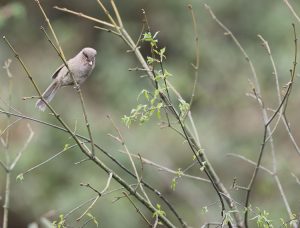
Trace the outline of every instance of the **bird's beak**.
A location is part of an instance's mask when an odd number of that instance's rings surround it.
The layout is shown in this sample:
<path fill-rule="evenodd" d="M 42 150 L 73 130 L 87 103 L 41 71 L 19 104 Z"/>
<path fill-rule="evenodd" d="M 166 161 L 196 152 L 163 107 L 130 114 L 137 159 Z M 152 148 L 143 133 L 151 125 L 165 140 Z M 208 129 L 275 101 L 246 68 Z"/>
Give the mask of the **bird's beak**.
<path fill-rule="evenodd" d="M 93 65 L 93 61 L 89 61 L 88 63 L 91 67 Z"/>

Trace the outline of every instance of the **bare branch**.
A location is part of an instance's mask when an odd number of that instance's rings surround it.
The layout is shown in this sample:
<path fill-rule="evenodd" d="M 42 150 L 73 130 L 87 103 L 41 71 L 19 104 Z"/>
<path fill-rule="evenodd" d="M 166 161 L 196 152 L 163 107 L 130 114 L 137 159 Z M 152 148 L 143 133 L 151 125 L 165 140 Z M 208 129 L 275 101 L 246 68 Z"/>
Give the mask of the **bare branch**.
<path fill-rule="evenodd" d="M 167 172 L 173 174 L 177 175 L 178 173 L 178 171 L 174 170 L 171 169 L 149 160 L 149 159 L 144 158 L 139 156 L 140 155 L 131 154 L 131 157 L 133 157 L 137 159 L 141 159 L 144 164 L 152 166 L 158 168 L 159 170 Z M 210 183 L 211 182 L 207 179 L 183 173 L 182 172 L 181 176 L 184 177 L 191 179 L 192 179 L 208 183 Z M 120 152 L 126 154 L 126 152 L 120 150 Z"/>
<path fill-rule="evenodd" d="M 288 0 L 283 0 L 283 1 L 287 6 L 293 15 L 297 20 L 299 22 L 300 22 L 300 18 L 299 17 L 291 5 Z"/>
<path fill-rule="evenodd" d="M 19 152 L 15 159 L 14 160 L 11 164 L 10 166 L 10 170 L 13 170 L 15 166 L 21 157 L 23 153 L 26 149 L 31 141 L 34 135 L 34 133 L 30 125 L 28 123 L 27 126 L 29 130 L 29 135 L 27 140 L 23 146 L 23 147 Z"/>
<path fill-rule="evenodd" d="M 247 162 L 248 163 L 254 166 L 256 166 L 256 163 L 253 161 L 241 155 L 232 153 L 228 153 L 227 156 L 230 156 L 235 157 Z M 268 174 L 273 175 L 273 172 L 267 168 L 263 166 L 259 166 L 259 168 L 267 172 Z"/>
<path fill-rule="evenodd" d="M 59 152 L 42 162 L 36 165 L 22 173 L 20 174 L 24 175 L 27 174 L 32 171 L 40 167 L 53 160 L 59 156 L 63 153 L 79 145 L 75 144 L 70 146 L 69 146 L 65 148 Z"/>
<path fill-rule="evenodd" d="M 141 211 L 134 203 L 130 198 L 126 192 L 122 192 L 125 196 L 130 202 L 134 207 L 136 209 L 137 213 L 141 215 L 142 219 L 147 223 L 149 227 L 152 227 L 151 223 L 150 223 L 143 213 Z"/>
<path fill-rule="evenodd" d="M 116 27 L 112 24 L 102 20 L 94 18 L 80 12 L 76 12 L 72 10 L 66 9 L 68 8 L 63 8 L 56 6 L 53 7 L 53 8 L 63 12 L 69 13 L 77 16 L 80 17 L 90 20 L 109 27 L 113 28 Z"/>

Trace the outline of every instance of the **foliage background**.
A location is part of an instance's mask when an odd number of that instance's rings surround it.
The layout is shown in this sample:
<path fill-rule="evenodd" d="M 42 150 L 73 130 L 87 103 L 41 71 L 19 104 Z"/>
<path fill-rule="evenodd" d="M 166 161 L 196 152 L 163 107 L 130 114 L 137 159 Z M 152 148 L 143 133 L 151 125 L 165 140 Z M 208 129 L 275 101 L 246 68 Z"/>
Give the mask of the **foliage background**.
<path fill-rule="evenodd" d="M 271 65 L 265 51 L 261 46 L 256 34 L 261 34 L 269 42 L 278 70 L 281 84 L 288 82 L 293 59 L 293 39 L 291 23 L 295 21 L 283 1 L 235 1 L 231 0 L 215 1 L 158 1 L 132 0 L 130 1 L 116 1 L 127 29 L 138 38 L 141 28 L 141 8 L 145 9 L 152 31 L 160 31 L 158 37 L 161 46 L 166 46 L 167 52 L 166 68 L 175 76 L 170 79 L 188 102 L 190 98 L 194 80 L 191 64 L 194 60 L 194 51 L 192 20 L 186 4 L 191 3 L 196 13 L 200 40 L 200 67 L 196 95 L 192 109 L 202 145 L 213 165 L 227 187 L 232 185 L 233 178 L 237 178 L 240 185 L 247 185 L 253 170 L 251 166 L 235 158 L 226 156 L 227 153 L 238 153 L 256 161 L 260 147 L 263 131 L 263 125 L 257 102 L 244 94 L 252 90 L 247 79 L 251 77 L 249 66 L 232 41 L 215 23 L 204 8 L 203 3 L 207 2 L 224 24 L 228 26 L 245 48 L 256 67 L 266 104 L 271 108 L 275 108 L 277 100 Z M 160 129 L 155 118 L 143 126 L 135 125 L 128 129 L 121 123 L 121 117 L 129 112 L 137 103 L 136 98 L 142 88 L 149 88 L 148 82 L 140 76 L 141 72 L 129 72 L 128 68 L 138 66 L 133 54 L 127 52 L 123 42 L 110 34 L 94 29 L 91 22 L 59 12 L 51 7 L 55 5 L 67 7 L 100 18 L 105 18 L 95 1 L 42 1 L 55 29 L 67 57 L 72 57 L 83 47 L 90 46 L 98 50 L 96 69 L 82 88 L 95 140 L 108 149 L 126 165 L 130 166 L 127 157 L 117 151 L 121 148 L 107 133 L 113 133 L 113 127 L 105 115 L 110 114 L 120 128 L 132 153 L 139 153 L 145 157 L 175 170 L 186 167 L 192 161 L 192 154 L 187 150 L 187 146 L 177 134 L 167 129 Z M 84 157 L 75 149 L 64 153 L 60 158 L 25 176 L 25 180 L 20 183 L 13 180 L 10 221 L 13 227 L 24 227 L 52 209 L 57 210 L 56 216 L 69 210 L 93 195 L 91 191 L 79 186 L 79 182 L 87 182 L 101 189 L 105 184 L 107 175 L 88 162 L 78 165 L 73 164 Z M 8 37 L 22 56 L 39 85 L 43 90 L 50 82 L 51 73 L 62 63 L 39 29 L 41 25 L 46 26 L 41 14 L 33 1 L 0 1 L 0 33 Z M 175 204 L 189 224 L 196 227 L 218 216 L 219 210 L 218 206 L 211 206 L 206 214 L 201 213 L 202 207 L 218 201 L 210 185 L 181 178 L 174 192 L 170 187 L 173 176 L 146 166 L 143 174 L 144 178 L 154 185 Z M 19 173 L 46 159 L 73 142 L 63 133 L 31 122 L 35 134 L 34 138 L 18 165 L 13 178 Z M 295 213 L 299 212 L 299 187 L 290 172 L 300 176 L 299 157 L 293 148 L 281 124 L 274 136 L 278 160 L 278 167 L 282 183 Z M 125 199 L 112 203 L 113 197 L 121 195 L 118 193 L 101 199 L 91 212 L 104 227 L 140 227 L 144 224 Z M 33 90 L 23 71 L 4 42 L 0 42 L 0 60 L 1 66 L 8 57 L 13 59 L 11 67 L 14 85 L 13 105 L 27 115 L 42 119 L 55 123 L 55 119 L 46 113 L 39 113 L 34 107 L 35 100 L 22 101 L 21 97 L 34 95 Z M 287 218 L 287 214 L 272 179 L 261 170 L 252 199 L 252 206 L 265 209 L 271 213 L 270 218 L 278 223 L 280 217 Z M 74 91 L 70 87 L 61 90 L 52 103 L 72 127 L 78 120 L 77 129 L 87 135 L 83 122 L 79 100 Z M 296 81 L 288 112 L 295 139 L 300 139 L 299 124 L 299 87 Z M 26 121 L 22 121 L 12 130 L 11 153 L 17 151 L 23 144 L 27 135 Z M 4 70 L 0 71 L 0 97 L 7 100 L 8 80 Z M 0 190 L 2 197 L 4 192 L 4 172 L 0 172 Z M 232 191 L 238 200 L 244 201 L 244 193 Z M 268 150 L 264 157 L 264 165 L 268 166 L 270 157 Z M 0 116 L 0 128 L 5 129 L 5 116 Z M 188 173 L 198 175 L 199 171 L 196 167 Z M 299 11 L 300 6 L 294 1 L 295 9 Z M 118 186 L 115 182 L 111 189 Z M 142 52 L 147 56 L 147 49 Z"/>

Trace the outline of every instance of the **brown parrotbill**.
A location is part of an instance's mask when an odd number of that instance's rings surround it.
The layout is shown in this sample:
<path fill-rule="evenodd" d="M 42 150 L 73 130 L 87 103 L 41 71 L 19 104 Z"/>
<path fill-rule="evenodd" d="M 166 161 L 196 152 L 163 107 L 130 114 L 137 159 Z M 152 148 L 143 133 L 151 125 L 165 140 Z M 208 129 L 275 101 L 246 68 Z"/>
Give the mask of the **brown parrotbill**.
<path fill-rule="evenodd" d="M 82 84 L 86 80 L 93 70 L 95 66 L 95 59 L 97 52 L 96 50 L 92 48 L 86 47 L 81 50 L 76 56 L 66 62 L 73 76 L 74 80 L 76 80 L 77 84 Z M 47 102 L 51 101 L 60 87 L 67 86 L 71 86 L 75 84 L 65 64 L 62 64 L 54 73 L 52 76 L 53 81 L 48 87 L 42 95 L 43 99 Z M 40 98 L 36 103 L 36 107 L 40 109 L 41 111 L 45 111 L 46 107 L 46 103 Z"/>

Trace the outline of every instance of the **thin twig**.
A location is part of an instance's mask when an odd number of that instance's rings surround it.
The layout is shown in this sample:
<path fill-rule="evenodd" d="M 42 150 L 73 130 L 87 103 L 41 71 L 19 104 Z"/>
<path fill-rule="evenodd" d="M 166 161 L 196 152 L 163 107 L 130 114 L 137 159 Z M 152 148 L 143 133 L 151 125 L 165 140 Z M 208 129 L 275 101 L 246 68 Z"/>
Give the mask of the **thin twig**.
<path fill-rule="evenodd" d="M 192 17 L 193 27 L 194 36 L 195 44 L 195 63 L 192 63 L 192 66 L 194 70 L 194 81 L 193 86 L 192 93 L 189 104 L 189 110 L 188 110 L 183 118 L 184 119 L 185 119 L 188 112 L 190 112 L 193 102 L 195 95 L 197 85 L 198 81 L 199 73 L 199 61 L 200 57 L 199 42 L 199 38 L 197 26 L 197 23 L 195 15 L 193 8 L 191 4 L 190 5 L 189 3 L 188 8 L 190 11 Z M 199 142 L 198 143 L 199 145 Z"/>
<path fill-rule="evenodd" d="M 296 18 L 299 23 L 300 23 L 300 18 L 299 17 L 291 5 L 288 0 L 283 0 L 283 1 L 287 6 L 295 18 Z"/>
<path fill-rule="evenodd" d="M 88 184 L 82 183 L 80 183 L 80 186 L 84 186 L 91 189 L 99 195 L 101 196 L 102 194 L 96 189 L 89 184 L 87 183 Z"/>
<path fill-rule="evenodd" d="M 4 228 L 8 228 L 9 212 L 10 203 L 11 187 L 11 171 L 10 167 L 11 159 L 9 148 L 10 136 L 10 127 L 8 127 L 6 131 L 5 140 L 1 137 L 0 138 L 2 143 L 4 147 L 5 161 L 5 165 L 1 160 L 1 165 L 3 166 L 6 172 L 5 177 L 5 188 L 3 206 L 3 216 L 2 227 Z M 11 74 L 9 69 L 11 61 L 8 61 L 5 65 L 4 69 L 5 69 L 9 80 L 8 97 L 8 107 L 10 107 L 12 98 L 13 88 L 12 74 Z M 7 114 L 7 125 L 12 127 L 11 122 L 11 116 Z"/>
<path fill-rule="evenodd" d="M 85 162 L 90 160 L 90 158 L 85 158 L 79 161 L 74 163 L 76 165 L 78 165 Z"/>
<path fill-rule="evenodd" d="M 228 153 L 225 155 L 235 157 L 247 162 L 248 163 L 254 166 L 256 166 L 256 163 L 253 161 L 249 159 L 244 156 L 237 154 L 232 153 Z M 267 168 L 263 166 L 259 166 L 259 168 L 267 172 L 268 174 L 273 175 L 275 174 L 270 170 Z"/>
<path fill-rule="evenodd" d="M 116 27 L 112 24 L 102 20 L 94 18 L 80 12 L 76 12 L 68 9 L 67 8 L 63 8 L 56 6 L 53 7 L 53 8 L 63 12 L 69 13 L 77 16 L 80 17 L 90 20 L 109 27 L 113 28 Z"/>
<path fill-rule="evenodd" d="M 105 31 L 109 33 L 111 33 L 115 35 L 120 37 L 122 35 L 110 29 L 105 28 L 98 26 L 94 26 L 94 28 Z"/>
<path fill-rule="evenodd" d="M 158 168 L 159 170 L 167 172 L 173 174 L 177 175 L 178 173 L 178 171 L 174 170 L 171 169 L 161 165 L 143 157 L 138 156 L 140 155 L 131 154 L 131 157 L 138 159 L 141 159 L 144 164 L 152 166 Z M 211 182 L 207 179 L 183 173 L 180 175 L 183 177 L 189 178 L 187 179 L 192 179 L 208 183 L 210 183 Z M 122 153 L 126 154 L 126 152 L 124 151 L 118 150 Z"/>
<path fill-rule="evenodd" d="M 291 173 L 291 177 L 292 175 L 295 179 L 297 184 L 300 185 L 300 179 L 293 173 Z"/>
<path fill-rule="evenodd" d="M 64 217 L 66 219 L 72 214 L 76 211 L 80 209 L 87 204 L 95 200 L 97 196 L 95 197 L 93 197 L 85 201 L 69 211 L 69 212 L 66 213 Z M 124 190 L 124 187 L 122 187 L 120 188 L 114 189 L 110 191 L 105 191 L 107 192 L 102 193 L 102 198 L 105 195 L 107 195 L 115 192 L 118 191 Z M 137 184 L 131 184 L 130 186 L 132 187 L 136 185 Z"/>
<path fill-rule="evenodd" d="M 107 190 L 109 187 L 111 180 L 113 176 L 113 173 L 109 173 L 109 175 L 106 185 L 102 191 L 101 190 L 101 194 L 104 194 Z"/>
<path fill-rule="evenodd" d="M 130 202 L 134 207 L 136 209 L 137 213 L 141 215 L 142 219 L 147 223 L 149 227 L 152 227 L 152 225 L 141 211 L 134 203 L 130 198 L 128 194 L 126 192 L 122 192 L 125 196 Z"/>
<path fill-rule="evenodd" d="M 15 166 L 21 157 L 23 153 L 28 146 L 32 139 L 34 135 L 34 133 L 30 125 L 28 123 L 27 126 L 29 130 L 29 134 L 28 138 L 21 149 L 20 150 L 16 157 L 13 161 L 10 166 L 10 170 L 13 170 Z"/>
<path fill-rule="evenodd" d="M 8 125 L 2 130 L 0 130 L 0 137 L 2 137 L 6 131 L 22 119 L 20 118 L 18 118 L 18 119 L 12 122 Z"/>
<path fill-rule="evenodd" d="M 21 112 L 14 107 L 10 105 L 4 100 L 0 97 L 0 101 L 6 106 L 8 106 L 6 107 L 10 110 L 12 110 L 19 114 L 23 114 Z"/>
<path fill-rule="evenodd" d="M 63 153 L 79 145 L 75 144 L 70 146 L 69 146 L 66 148 L 65 148 L 59 152 L 42 162 L 28 169 L 24 172 L 21 173 L 23 176 L 36 169 L 44 165 L 53 160 L 59 156 Z"/>
<path fill-rule="evenodd" d="M 90 218 L 86 221 L 84 223 L 81 227 L 80 225 L 80 228 L 83 228 L 95 219 L 92 217 Z"/>
<path fill-rule="evenodd" d="M 80 221 L 83 217 L 84 216 L 88 213 L 88 212 L 95 204 L 100 197 L 100 195 L 97 195 L 96 197 L 89 206 L 81 215 L 81 216 L 76 219 L 76 221 Z"/>
<path fill-rule="evenodd" d="M 1 68 L 5 69 L 6 73 L 8 77 L 8 78 L 12 78 L 13 77 L 11 71 L 10 70 L 10 66 L 12 62 L 12 60 L 11 59 L 7 59 L 4 63 L 4 66 Z"/>
<path fill-rule="evenodd" d="M 9 169 L 4 162 L 0 160 L 0 164 L 3 168 L 5 172 L 9 172 Z"/>
<path fill-rule="evenodd" d="M 76 211 L 80 209 L 87 204 L 93 201 L 98 197 L 96 196 L 97 197 L 93 197 L 82 203 L 77 206 L 65 214 L 64 219 L 66 219 L 72 214 Z"/>

